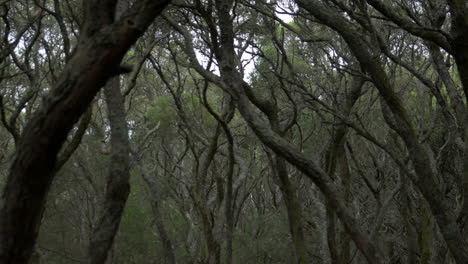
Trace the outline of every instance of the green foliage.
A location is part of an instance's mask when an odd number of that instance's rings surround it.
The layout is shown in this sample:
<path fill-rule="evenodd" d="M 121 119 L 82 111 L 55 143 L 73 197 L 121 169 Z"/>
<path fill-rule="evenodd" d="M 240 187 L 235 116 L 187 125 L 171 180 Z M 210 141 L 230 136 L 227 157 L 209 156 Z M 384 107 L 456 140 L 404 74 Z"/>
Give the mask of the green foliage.
<path fill-rule="evenodd" d="M 142 185 L 141 181 L 137 180 L 138 175 L 133 175 L 131 192 L 125 208 L 123 217 L 120 226 L 120 231 L 116 243 L 116 252 L 123 263 L 147 263 L 149 255 L 156 258 L 158 250 L 161 248 L 161 243 L 154 228 L 152 212 L 148 202 L 145 198 L 145 186 Z"/>
<path fill-rule="evenodd" d="M 170 94 L 167 94 L 162 96 L 157 97 L 155 101 L 148 109 L 145 114 L 146 118 L 148 121 L 147 126 L 150 127 L 159 126 L 160 135 L 165 136 L 173 135 L 177 129 L 177 125 L 181 123 L 180 116 L 175 102 L 173 98 Z M 206 110 L 200 102 L 199 98 L 189 93 L 183 93 L 180 98 L 180 102 L 183 107 L 183 112 L 189 122 L 195 122 L 202 124 L 208 128 L 213 128 L 216 126 L 217 122 Z M 212 108 L 217 106 L 211 102 Z"/>

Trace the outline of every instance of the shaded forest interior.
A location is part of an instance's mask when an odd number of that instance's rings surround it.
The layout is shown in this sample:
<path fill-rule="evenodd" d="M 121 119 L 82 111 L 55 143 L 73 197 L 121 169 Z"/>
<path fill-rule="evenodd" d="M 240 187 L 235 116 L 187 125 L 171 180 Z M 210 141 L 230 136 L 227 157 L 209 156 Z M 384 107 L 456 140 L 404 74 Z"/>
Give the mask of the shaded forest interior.
<path fill-rule="evenodd" d="M 468 2 L 464 0 L 211 0 L 0 0 L 0 264 L 49 264 L 76 263 L 99 264 L 180 264 L 285 263 L 376 264 L 405 263 L 468 264 Z"/>

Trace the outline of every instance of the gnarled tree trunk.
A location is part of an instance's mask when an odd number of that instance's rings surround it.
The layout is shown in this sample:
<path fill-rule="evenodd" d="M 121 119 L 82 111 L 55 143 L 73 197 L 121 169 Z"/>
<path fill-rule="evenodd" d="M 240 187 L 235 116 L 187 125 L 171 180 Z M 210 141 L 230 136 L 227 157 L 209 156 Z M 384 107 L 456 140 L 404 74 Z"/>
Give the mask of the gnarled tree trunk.
<path fill-rule="evenodd" d="M 129 155 L 130 149 L 124 102 L 124 98 L 120 90 L 120 82 L 118 77 L 111 79 L 106 85 L 104 89 L 105 98 L 108 110 L 111 137 L 110 141 L 111 147 L 111 161 L 109 167 L 109 172 L 107 180 L 106 191 L 101 213 L 99 220 L 93 231 L 88 251 L 88 263 L 93 264 L 101 264 L 105 263 L 108 252 L 112 245 L 119 226 L 127 198 L 130 191 L 129 181 L 130 175 L 130 166 Z"/>
<path fill-rule="evenodd" d="M 119 20 L 115 21 L 114 16 L 116 0 L 106 0 L 102 1 L 85 1 L 85 16 L 78 45 L 51 92 L 26 126 L 18 142 L 14 158 L 0 202 L 0 264 L 20 264 L 29 262 L 37 237 L 48 191 L 55 175 L 54 170 L 57 154 L 74 124 L 84 112 L 96 94 L 109 78 L 123 72 L 119 64 L 127 51 L 144 32 L 158 14 L 159 15 L 169 2 L 168 0 L 148 0 L 136 2 L 131 9 L 127 10 Z"/>

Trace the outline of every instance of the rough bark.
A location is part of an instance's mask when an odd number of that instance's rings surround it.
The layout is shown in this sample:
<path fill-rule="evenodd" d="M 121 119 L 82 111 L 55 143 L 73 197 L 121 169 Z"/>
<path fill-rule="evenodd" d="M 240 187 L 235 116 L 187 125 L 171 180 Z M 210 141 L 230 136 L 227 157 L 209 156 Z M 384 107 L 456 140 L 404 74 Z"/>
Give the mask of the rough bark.
<path fill-rule="evenodd" d="M 365 38 L 358 32 L 351 27 L 346 19 L 333 13 L 322 5 L 314 1 L 305 1 L 299 0 L 296 2 L 323 23 L 339 33 L 347 43 L 354 55 L 360 63 L 362 68 L 370 75 L 375 85 L 383 99 L 391 111 L 394 120 L 397 125 L 397 132 L 405 143 L 407 148 L 415 170 L 419 177 L 415 183 L 429 204 L 443 236 L 451 252 L 458 263 L 468 263 L 468 247 L 464 239 L 462 231 L 456 220 L 455 212 L 451 209 L 450 202 L 438 187 L 435 173 L 432 168 L 429 154 L 423 145 L 419 143 L 414 129 L 407 112 L 403 106 L 401 101 L 393 90 L 388 78 L 377 56 L 373 54 L 369 51 L 368 45 L 364 40 Z"/>
<path fill-rule="evenodd" d="M 330 203 L 345 226 L 345 228 L 357 246 L 370 263 L 381 263 L 383 262 L 376 248 L 372 243 L 369 238 L 352 217 L 348 210 L 345 206 L 343 197 L 334 184 L 329 180 L 329 176 L 314 162 L 308 159 L 280 136 L 273 131 L 255 111 L 251 102 L 247 96 L 244 89 L 246 84 L 242 80 L 239 73 L 235 68 L 235 60 L 233 24 L 229 14 L 232 7 L 232 1 L 228 0 L 219 0 L 215 2 L 219 11 L 220 43 L 221 45 L 219 57 L 219 63 L 223 86 L 230 93 L 237 104 L 237 108 L 250 127 L 262 142 L 270 148 L 277 154 L 295 166 L 313 181 L 319 188 Z"/>
<path fill-rule="evenodd" d="M 287 211 L 289 227 L 293 243 L 296 260 L 296 263 L 300 264 L 304 263 L 308 263 L 307 258 L 307 251 L 302 218 L 302 208 L 300 200 L 298 196 L 296 187 L 289 177 L 286 161 L 279 155 L 275 154 L 274 168 L 279 179 L 279 186 L 284 199 Z M 274 131 L 284 138 L 285 131 L 280 128 L 280 124 L 278 119 L 278 115 L 274 114 L 269 116 L 270 124 L 273 130 Z M 273 111 L 277 113 L 277 110 Z"/>
<path fill-rule="evenodd" d="M 304 263 L 308 263 L 307 259 L 308 259 L 306 243 L 304 234 L 302 206 L 297 192 L 297 188 L 294 183 L 289 177 L 287 163 L 281 156 L 274 154 L 274 158 L 272 166 L 278 178 L 278 185 L 280 188 L 287 212 L 289 228 L 294 247 L 295 263 L 301 264 Z M 263 102 L 264 105 L 268 104 L 268 109 L 270 110 L 264 112 L 267 116 L 272 130 L 283 138 L 286 138 L 286 133 L 290 126 L 288 124 L 282 125 L 280 122 L 278 112 L 279 112 L 278 107 L 272 100 Z"/>
<path fill-rule="evenodd" d="M 203 104 L 209 113 L 217 120 L 218 124 L 223 130 L 228 142 L 228 165 L 226 179 L 226 187 L 225 189 L 226 195 L 224 211 L 226 220 L 226 249 L 225 258 L 227 264 L 231 264 L 233 259 L 233 242 L 234 220 L 233 212 L 234 208 L 233 197 L 233 181 L 235 160 L 234 143 L 234 138 L 228 125 L 234 116 L 234 105 L 228 93 L 225 93 L 225 101 L 222 114 L 218 115 L 208 102 L 206 94 L 208 86 L 208 82 L 205 82 L 205 86 L 203 92 Z M 218 195 L 220 196 L 219 200 L 222 202 L 224 195 L 222 187 L 219 187 Z"/>
<path fill-rule="evenodd" d="M 227 173 L 226 190 L 225 210 L 226 224 L 226 264 L 232 264 L 233 260 L 233 233 L 234 229 L 233 212 L 233 185 L 234 165 L 235 161 L 233 145 L 233 138 L 226 126 L 225 133 L 228 138 L 229 146 L 229 164 Z"/>
<path fill-rule="evenodd" d="M 164 249 L 165 261 L 169 264 L 176 264 L 176 259 L 174 251 L 170 237 L 166 230 L 160 209 L 159 199 L 158 195 L 159 191 L 157 187 L 157 184 L 153 178 L 145 172 L 143 166 L 141 165 L 139 160 L 136 161 L 139 165 L 142 177 L 147 184 L 151 194 L 150 195 L 151 206 L 153 213 L 153 217 L 156 228 L 161 240 Z"/>
<path fill-rule="evenodd" d="M 416 23 L 409 17 L 403 15 L 401 14 L 405 14 L 405 11 L 401 9 L 396 9 L 395 5 L 391 5 L 392 3 L 388 1 L 376 0 L 368 0 L 368 3 L 381 13 L 391 21 L 403 29 L 409 32 L 414 35 L 437 44 L 439 46 L 448 52 L 452 52 L 452 48 L 446 35 L 437 30 L 434 30 L 430 28 L 421 26 Z M 445 7 L 439 7 L 443 9 Z"/>
<path fill-rule="evenodd" d="M 419 255 L 419 251 L 417 237 L 417 233 L 412 223 L 412 217 L 414 214 L 414 209 L 412 204 L 412 200 L 410 192 L 410 182 L 405 177 L 401 180 L 404 181 L 402 186 L 400 211 L 402 215 L 403 219 L 404 229 L 405 227 L 405 233 L 407 252 L 407 259 L 406 263 L 410 264 L 413 263 L 417 263 L 417 256 Z"/>
<path fill-rule="evenodd" d="M 449 0 L 448 2 L 452 18 L 451 29 L 453 56 L 456 62 L 459 75 L 465 95 L 465 99 L 468 98 L 468 17 L 468 6 L 466 5 L 466 1 L 458 0 Z M 468 142 L 467 144 L 468 136 L 468 120 L 465 119 L 465 139 L 465 148 L 464 153 L 465 157 L 462 188 L 463 194 L 463 206 L 459 218 L 460 225 L 464 232 L 465 241 L 468 245 L 468 163 L 467 159 L 468 151 Z"/>
<path fill-rule="evenodd" d="M 285 203 L 288 217 L 289 229 L 292 238 L 296 260 L 295 263 L 308 263 L 307 251 L 302 221 L 302 210 L 300 201 L 296 191 L 296 188 L 289 178 L 286 161 L 282 157 L 275 154 L 274 165 L 274 169 L 279 179 L 279 184 Z M 284 137 L 287 128 L 283 128 L 279 121 L 278 110 L 276 105 L 272 102 L 264 102 L 266 106 L 263 108 L 269 108 L 268 111 L 264 111 L 274 132 Z M 230 17 L 229 10 L 232 5 L 232 1 L 216 1 L 219 20 L 224 20 Z M 221 51 L 217 53 L 218 61 L 228 63 L 234 63 L 234 60 L 229 60 L 229 57 L 223 54 L 222 48 Z M 231 73 L 222 72 L 221 78 L 225 77 Z M 228 253 L 233 250 L 228 248 Z"/>
<path fill-rule="evenodd" d="M 92 114 L 92 107 L 90 107 L 82 117 L 78 125 L 77 130 L 70 142 L 63 150 L 58 157 L 56 162 L 55 169 L 56 172 L 60 170 L 66 163 L 70 158 L 77 148 L 78 148 L 85 133 L 91 120 Z"/>
<path fill-rule="evenodd" d="M 105 197 L 98 222 L 94 228 L 88 250 L 88 263 L 93 264 L 101 264 L 105 263 L 108 252 L 111 248 L 120 223 L 123 211 L 130 189 L 129 183 L 130 171 L 129 151 L 130 151 L 125 109 L 123 97 L 120 90 L 120 82 L 118 76 L 109 80 L 104 89 L 105 98 L 107 106 L 111 137 L 110 136 L 111 152 L 111 160 L 107 180 Z"/>
<path fill-rule="evenodd" d="M 316 184 L 317 186 L 328 200 L 331 206 L 344 225 L 345 229 L 358 248 L 370 263 L 384 263 L 377 249 L 366 233 L 351 215 L 350 211 L 345 205 L 344 198 L 342 194 L 337 188 L 329 179 L 329 177 L 314 161 L 310 160 L 303 154 L 271 130 L 268 126 L 255 112 L 251 103 L 248 99 L 246 95 L 239 94 L 238 105 L 238 110 L 251 128 L 261 141 L 270 148 L 277 154 L 295 166 Z"/>
<path fill-rule="evenodd" d="M 338 174 L 342 179 L 345 194 L 344 196 L 346 204 L 349 204 L 349 170 L 345 151 L 346 136 L 349 128 L 345 125 L 340 125 L 334 133 L 331 140 L 329 149 L 326 154 L 325 163 L 325 169 L 328 175 L 334 179 L 337 166 L 339 166 Z M 337 241 L 337 232 L 336 216 L 327 202 L 327 240 L 332 263 L 347 263 L 349 255 L 349 240 L 343 232 L 341 236 L 342 240 L 341 242 L 341 252 L 339 252 L 339 244 Z M 352 108 L 360 96 L 362 87 L 364 84 L 364 80 L 359 77 L 354 77 L 351 84 L 350 92 L 342 102 L 343 108 L 342 112 L 343 116 L 348 117 L 350 114 Z"/>
<path fill-rule="evenodd" d="M 460 78 L 465 94 L 465 98 L 468 98 L 468 15 L 468 8 L 465 0 L 428 1 L 432 13 L 428 17 L 433 20 L 432 23 L 433 28 L 424 28 L 412 22 L 410 18 L 404 15 L 404 12 L 400 12 L 387 2 L 379 0 L 368 0 L 369 4 L 391 21 L 412 34 L 425 40 L 429 41 L 445 50 L 452 55 L 455 60 Z M 465 158 L 464 167 L 464 171 L 462 177 L 463 206 L 458 220 L 459 224 L 458 228 L 464 230 L 464 238 L 468 237 L 468 228 L 466 228 L 468 221 L 468 163 Z M 448 6 L 450 13 L 450 32 L 442 32 L 441 27 L 446 18 L 445 10 Z M 465 142 L 467 140 L 468 132 L 466 127 L 468 122 L 466 118 L 459 120 L 464 128 L 463 134 Z M 466 156 L 468 152 L 468 144 L 465 143 L 464 155 Z M 465 238 L 465 255 L 468 255 L 466 252 L 466 243 L 468 243 Z M 445 76 L 441 75 L 442 79 Z"/>
<path fill-rule="evenodd" d="M 275 165 L 280 181 L 280 188 L 282 192 L 284 200 L 286 205 L 289 225 L 289 227 L 293 242 L 295 251 L 296 263 L 301 264 L 308 263 L 307 258 L 307 250 L 305 241 L 304 230 L 302 221 L 302 209 L 300 201 L 298 196 L 296 192 L 296 188 L 289 178 L 288 174 L 285 160 L 280 157 L 281 156 L 276 155 L 275 161 Z"/>
<path fill-rule="evenodd" d="M 218 60 L 222 78 L 217 76 L 203 68 L 199 63 L 196 56 L 193 45 L 193 41 L 190 33 L 183 29 L 168 16 L 164 16 L 164 19 L 177 31 L 184 37 L 185 41 L 183 47 L 193 68 L 208 81 L 215 83 L 230 94 L 243 118 L 260 140 L 277 154 L 300 170 L 306 176 L 318 187 L 327 199 L 329 199 L 339 218 L 344 223 L 345 229 L 356 245 L 370 263 L 384 263 L 380 253 L 369 237 L 361 228 L 345 205 L 342 194 L 324 171 L 317 165 L 315 161 L 309 159 L 300 151 L 280 136 L 272 131 L 271 127 L 256 111 L 255 107 L 261 108 L 262 107 L 254 97 L 250 97 L 251 93 L 251 89 L 247 83 L 243 82 L 242 78 L 239 73 L 235 68 L 235 54 L 234 50 L 232 21 L 229 15 L 224 15 L 220 21 L 221 37 L 221 47 L 219 57 L 224 59 Z M 229 14 L 230 4 L 220 0 L 219 6 L 223 6 L 227 10 L 225 14 Z"/>
<path fill-rule="evenodd" d="M 117 22 L 107 16 L 101 16 L 102 10 L 107 10 L 112 13 L 115 8 L 115 1 L 87 1 L 85 19 L 78 45 L 51 92 L 27 124 L 18 142 L 17 147 L 9 173 L 4 191 L 0 200 L 0 264 L 10 263 L 18 264 L 27 263 L 33 251 L 39 229 L 47 193 L 54 177 L 54 170 L 56 162 L 56 157 L 70 130 L 89 105 L 95 95 L 111 76 L 121 73 L 120 62 L 127 51 L 144 32 L 156 16 L 160 14 L 169 1 L 156 1 L 148 0 L 136 3 Z"/>

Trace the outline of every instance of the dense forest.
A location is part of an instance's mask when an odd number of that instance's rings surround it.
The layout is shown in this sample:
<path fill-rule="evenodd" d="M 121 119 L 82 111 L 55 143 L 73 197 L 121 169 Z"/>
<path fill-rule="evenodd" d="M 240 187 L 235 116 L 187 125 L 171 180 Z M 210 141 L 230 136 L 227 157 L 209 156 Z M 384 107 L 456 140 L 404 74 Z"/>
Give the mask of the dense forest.
<path fill-rule="evenodd" d="M 464 0 L 67 0 L 0 0 L 0 264 L 78 263 L 97 264 L 145 264 L 318 263 L 351 264 L 417 263 L 468 264 L 468 2 Z"/>

